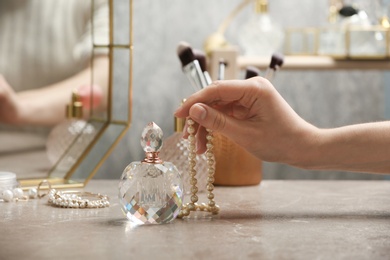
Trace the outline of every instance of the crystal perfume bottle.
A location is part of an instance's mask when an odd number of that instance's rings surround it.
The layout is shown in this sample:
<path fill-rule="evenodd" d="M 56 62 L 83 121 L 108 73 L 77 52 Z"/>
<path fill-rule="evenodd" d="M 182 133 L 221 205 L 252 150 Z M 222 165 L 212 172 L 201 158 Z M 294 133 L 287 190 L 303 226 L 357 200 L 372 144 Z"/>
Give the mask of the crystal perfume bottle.
<path fill-rule="evenodd" d="M 282 44 L 284 38 L 284 34 L 282 30 L 271 18 L 268 12 L 268 0 L 255 0 L 255 16 L 250 19 L 247 23 L 243 25 L 238 36 L 238 40 L 240 45 L 243 49 L 245 55 L 252 56 L 271 56 L 274 52 L 279 50 Z"/>
<path fill-rule="evenodd" d="M 175 219 L 179 213 L 183 200 L 183 185 L 180 173 L 174 164 L 170 162 L 163 162 L 159 157 L 159 153 L 162 146 L 162 131 L 154 122 L 150 122 L 142 132 L 141 143 L 146 155 L 144 160 L 133 162 L 126 167 L 121 177 L 119 185 L 119 199 L 122 210 L 126 216 L 132 223 L 137 225 L 150 224 L 160 224 L 167 223 Z"/>
<path fill-rule="evenodd" d="M 185 122 L 185 119 L 177 118 L 175 116 L 175 132 L 164 141 L 164 145 L 161 150 L 160 155 L 163 159 L 171 162 L 175 164 L 182 176 L 184 184 L 184 190 L 185 194 L 189 194 L 191 188 L 189 171 L 188 170 L 189 167 L 188 162 L 188 145 L 189 143 L 187 139 L 182 138 L 183 131 Z M 207 183 L 208 172 L 207 158 L 205 154 L 196 155 L 196 161 L 197 163 L 195 167 L 197 173 L 195 177 L 196 177 L 197 181 L 198 192 L 202 192 L 205 191 Z"/>
<path fill-rule="evenodd" d="M 57 167 L 60 169 L 68 170 L 76 161 L 94 137 L 96 132 L 95 127 L 83 119 L 83 105 L 79 96 L 75 90 L 72 94 L 72 98 L 71 102 L 66 109 L 66 115 L 67 119 L 53 128 L 48 137 L 46 145 L 47 156 L 52 165 L 59 163 Z M 68 148 L 72 145 L 72 149 Z M 63 160 L 59 161 L 63 156 Z M 67 153 L 65 157 L 65 153 Z"/>

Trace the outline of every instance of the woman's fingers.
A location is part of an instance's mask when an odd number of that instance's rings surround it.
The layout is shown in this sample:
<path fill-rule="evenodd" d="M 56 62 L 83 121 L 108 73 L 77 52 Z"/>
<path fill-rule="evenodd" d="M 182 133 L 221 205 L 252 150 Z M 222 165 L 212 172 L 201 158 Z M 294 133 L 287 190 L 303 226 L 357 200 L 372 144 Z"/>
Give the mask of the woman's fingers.
<path fill-rule="evenodd" d="M 197 103 L 201 103 L 206 104 L 210 106 L 224 106 L 227 104 L 236 103 L 241 105 L 241 106 L 249 108 L 262 92 L 263 87 L 270 84 L 266 79 L 260 77 L 256 77 L 246 80 L 233 80 L 217 81 L 212 84 L 206 88 L 190 96 L 183 105 L 176 110 L 175 115 L 182 118 L 189 116 L 189 110 L 193 105 Z"/>

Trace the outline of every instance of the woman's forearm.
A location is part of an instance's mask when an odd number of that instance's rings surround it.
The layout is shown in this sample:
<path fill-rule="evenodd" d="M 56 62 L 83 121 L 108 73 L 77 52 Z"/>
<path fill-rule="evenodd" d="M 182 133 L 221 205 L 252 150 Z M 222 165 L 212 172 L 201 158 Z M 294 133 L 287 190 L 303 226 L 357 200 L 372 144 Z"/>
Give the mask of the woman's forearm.
<path fill-rule="evenodd" d="M 18 93 L 18 97 L 21 105 L 20 114 L 18 120 L 18 124 L 23 125 L 55 125 L 64 119 L 66 106 L 70 101 L 72 91 L 82 85 L 91 84 L 91 68 L 87 68 L 77 74 L 65 80 L 43 88 L 26 91 Z M 103 89 L 104 97 L 106 92 L 108 79 L 108 57 L 103 56 L 96 59 L 94 65 L 95 76 L 94 77 L 95 82 L 93 83 L 100 85 Z"/>
<path fill-rule="evenodd" d="M 308 169 L 339 170 L 374 173 L 390 173 L 390 122 L 378 122 L 372 123 L 353 125 L 331 129 L 319 129 L 311 140 L 310 148 L 302 150 L 302 161 L 295 166 Z"/>

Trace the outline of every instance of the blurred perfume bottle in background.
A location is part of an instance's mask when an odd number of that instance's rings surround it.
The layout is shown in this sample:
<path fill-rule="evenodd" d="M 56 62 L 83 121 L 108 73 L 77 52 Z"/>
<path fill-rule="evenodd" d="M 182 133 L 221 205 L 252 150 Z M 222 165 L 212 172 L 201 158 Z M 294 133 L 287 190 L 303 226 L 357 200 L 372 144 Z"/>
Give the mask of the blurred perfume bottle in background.
<path fill-rule="evenodd" d="M 253 56 L 265 56 L 270 57 L 275 51 L 279 51 L 282 45 L 284 38 L 284 33 L 282 29 L 274 22 L 272 18 L 268 12 L 268 0 L 255 0 L 255 15 L 248 21 L 242 27 L 238 35 L 238 40 L 239 44 L 244 51 L 244 55 Z"/>
<path fill-rule="evenodd" d="M 66 107 L 66 119 L 62 122 L 53 128 L 48 137 L 46 145 L 47 156 L 52 165 L 58 163 L 57 168 L 65 170 L 69 170 L 93 139 L 95 135 L 96 131 L 93 125 L 89 124 L 86 120 L 83 119 L 83 105 L 81 101 L 81 98 L 75 90 L 72 94 L 71 101 Z M 68 149 L 72 152 L 68 154 Z M 72 150 L 68 148 L 72 146 Z"/>
<path fill-rule="evenodd" d="M 190 179 L 188 163 L 188 140 L 182 138 L 184 125 L 185 125 L 185 119 L 177 118 L 175 116 L 175 132 L 164 141 L 164 145 L 161 150 L 160 157 L 164 160 L 169 161 L 175 164 L 182 176 L 184 184 L 184 192 L 189 195 L 191 186 L 190 183 Z M 195 168 L 197 172 L 196 176 L 198 192 L 202 192 L 205 191 L 207 183 L 208 172 L 207 158 L 205 154 L 197 155 L 196 158 L 196 164 Z"/>
<path fill-rule="evenodd" d="M 338 1 L 331 1 L 328 11 L 328 23 L 325 28 L 321 28 L 319 34 L 319 38 L 318 55 L 327 55 L 335 57 L 345 57 L 347 52 L 346 45 L 346 32 L 341 26 L 339 11 L 342 6 Z"/>

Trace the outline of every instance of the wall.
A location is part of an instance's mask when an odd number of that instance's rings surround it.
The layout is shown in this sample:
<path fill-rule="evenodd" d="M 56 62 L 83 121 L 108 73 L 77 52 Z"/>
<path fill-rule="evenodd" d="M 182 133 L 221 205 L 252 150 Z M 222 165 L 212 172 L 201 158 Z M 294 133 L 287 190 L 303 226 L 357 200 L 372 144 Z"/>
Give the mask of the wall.
<path fill-rule="evenodd" d="M 139 141 L 142 129 L 150 121 L 155 121 L 163 130 L 166 137 L 173 133 L 173 112 L 180 103 L 181 99 L 191 94 L 192 89 L 181 71 L 181 67 L 176 51 L 178 43 L 183 40 L 188 42 L 195 48 L 201 48 L 206 37 L 215 30 L 223 19 L 240 1 L 226 0 L 213 1 L 205 0 L 174 0 L 168 1 L 134 0 L 134 72 L 132 113 L 133 118 L 130 130 L 98 172 L 96 178 L 119 178 L 123 169 L 132 161 L 143 159 L 143 153 Z M 384 90 L 382 73 L 378 72 L 352 71 L 325 72 L 305 71 L 294 72 L 281 71 L 273 82 L 283 96 L 304 119 L 320 127 L 327 128 L 362 122 L 384 120 Z M 320 26 L 326 24 L 327 0 L 296 0 L 290 1 L 270 0 L 270 12 L 275 21 L 284 27 Z M 385 177 L 377 175 L 337 172 L 307 171 L 278 164 L 264 163 L 264 178 L 297 179 L 343 179 L 347 178 L 380 179 Z M 248 6 L 233 22 L 226 35 L 232 43 L 236 43 L 235 36 L 241 25 L 252 12 Z"/>

